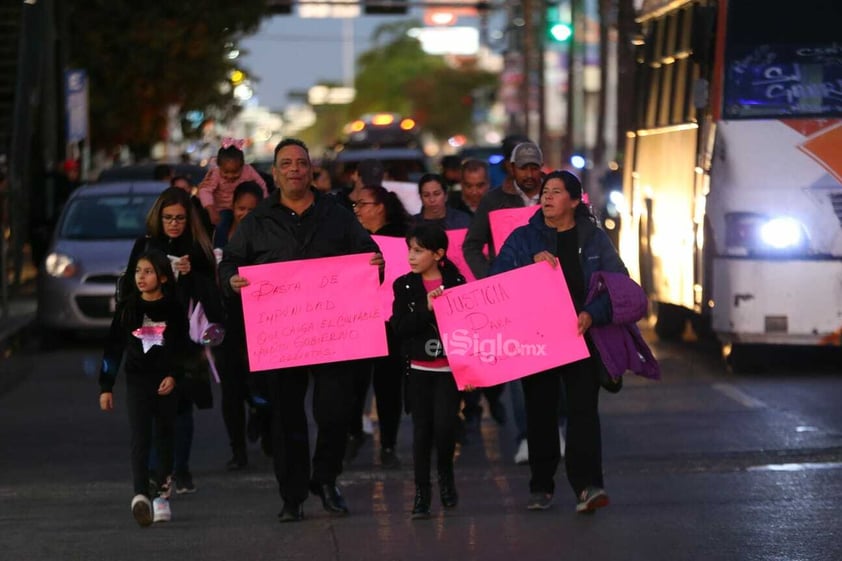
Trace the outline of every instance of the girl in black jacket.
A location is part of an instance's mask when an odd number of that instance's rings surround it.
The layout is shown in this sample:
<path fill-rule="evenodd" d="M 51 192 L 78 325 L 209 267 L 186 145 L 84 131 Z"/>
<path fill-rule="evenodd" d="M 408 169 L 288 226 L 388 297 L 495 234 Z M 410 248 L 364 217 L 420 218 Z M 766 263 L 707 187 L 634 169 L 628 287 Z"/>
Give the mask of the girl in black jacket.
<path fill-rule="evenodd" d="M 177 396 L 174 390 L 183 373 L 183 351 L 188 341 L 188 327 L 186 314 L 174 295 L 170 262 L 166 255 L 156 249 L 141 253 L 131 274 L 134 288 L 117 307 L 106 342 L 99 379 L 100 391 L 100 408 L 104 411 L 113 411 L 113 388 L 123 355 L 125 354 L 126 398 L 131 436 L 131 452 L 134 490 L 135 496 L 132 501 L 133 516 L 142 527 L 153 522 L 152 505 L 149 498 L 149 470 L 148 466 L 152 437 L 152 423 L 154 419 L 156 447 L 161 460 L 157 480 L 163 482 L 170 480 L 172 471 Z M 170 517 L 167 491 L 155 505 L 154 521 L 168 521 Z"/>
<path fill-rule="evenodd" d="M 421 225 L 414 228 L 407 236 L 411 272 L 395 280 L 393 287 L 394 295 L 393 314 L 389 322 L 401 341 L 410 363 L 407 398 L 413 423 L 413 452 L 416 492 L 412 512 L 412 519 L 430 518 L 431 490 L 430 472 L 432 447 L 436 448 L 440 496 L 444 508 L 453 508 L 459 502 L 454 480 L 453 463 L 457 432 L 460 395 L 446 357 L 432 307 L 433 300 L 441 295 L 445 289 L 466 283 L 457 268 L 446 257 L 448 238 L 444 230 L 438 225 Z"/>

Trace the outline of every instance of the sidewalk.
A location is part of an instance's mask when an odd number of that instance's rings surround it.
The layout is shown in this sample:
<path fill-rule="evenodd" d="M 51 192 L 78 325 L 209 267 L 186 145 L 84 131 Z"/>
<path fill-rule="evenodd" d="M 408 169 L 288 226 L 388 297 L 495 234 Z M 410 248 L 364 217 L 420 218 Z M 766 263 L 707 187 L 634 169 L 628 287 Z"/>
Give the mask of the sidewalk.
<path fill-rule="evenodd" d="M 19 334 L 35 324 L 37 307 L 36 289 L 34 279 L 15 291 L 18 293 L 9 295 L 7 306 L 6 310 L 0 310 L 0 348 L 5 355 L 10 342 Z"/>

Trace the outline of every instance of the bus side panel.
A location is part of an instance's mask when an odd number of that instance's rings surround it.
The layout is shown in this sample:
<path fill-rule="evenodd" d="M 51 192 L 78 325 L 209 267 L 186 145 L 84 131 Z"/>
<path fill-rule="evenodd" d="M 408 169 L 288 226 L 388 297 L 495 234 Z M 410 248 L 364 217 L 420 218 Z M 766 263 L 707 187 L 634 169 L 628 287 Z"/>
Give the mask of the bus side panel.
<path fill-rule="evenodd" d="M 683 307 L 692 310 L 694 306 L 694 265 L 696 234 L 694 226 L 695 208 L 695 179 L 697 130 L 694 126 L 678 130 L 670 130 L 638 136 L 635 140 L 633 194 L 630 203 L 633 215 L 630 229 L 623 228 L 621 250 L 628 251 L 631 244 L 630 236 L 638 236 L 639 259 L 623 257 L 625 261 L 637 261 L 640 265 L 639 277 L 647 278 L 645 267 L 650 269 L 652 287 L 646 287 L 654 301 Z"/>
<path fill-rule="evenodd" d="M 842 261 L 834 260 L 799 261 L 785 260 L 775 261 L 720 257 L 714 259 L 714 299 L 716 303 L 712 317 L 712 327 L 722 342 L 776 344 L 797 344 L 812 345 L 819 344 L 822 338 L 842 327 L 842 309 L 838 304 L 842 299 Z"/>

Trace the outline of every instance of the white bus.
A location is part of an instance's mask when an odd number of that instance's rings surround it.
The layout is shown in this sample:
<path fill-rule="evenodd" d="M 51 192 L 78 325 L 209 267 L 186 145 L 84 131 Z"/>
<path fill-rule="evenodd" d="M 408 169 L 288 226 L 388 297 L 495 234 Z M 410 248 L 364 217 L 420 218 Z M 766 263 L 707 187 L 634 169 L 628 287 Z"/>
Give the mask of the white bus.
<path fill-rule="evenodd" d="M 630 269 L 650 296 L 656 318 L 656 333 L 662 338 L 676 338 L 684 334 L 689 319 L 695 327 L 712 328 L 727 353 L 760 345 L 819 345 L 838 340 L 842 321 L 842 22 L 842 0 L 645 0 L 638 16 L 642 32 L 636 76 L 634 130 L 629 131 L 624 164 L 625 209 L 621 216 L 620 251 Z"/>

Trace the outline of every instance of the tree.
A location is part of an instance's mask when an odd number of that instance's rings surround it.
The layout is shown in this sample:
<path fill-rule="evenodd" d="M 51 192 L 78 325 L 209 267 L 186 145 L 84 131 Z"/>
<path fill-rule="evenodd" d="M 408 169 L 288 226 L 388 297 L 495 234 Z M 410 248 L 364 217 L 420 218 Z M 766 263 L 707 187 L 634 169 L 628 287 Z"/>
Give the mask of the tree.
<path fill-rule="evenodd" d="M 207 0 L 203 2 L 160 2 L 139 4 L 128 0 L 68 0 L 69 66 L 87 69 L 89 79 L 91 144 L 95 148 L 110 148 L 123 144 L 129 145 L 136 153 L 147 154 L 152 145 L 164 137 L 168 108 L 174 104 L 186 111 L 192 109 L 216 111 L 220 115 L 229 115 L 237 110 L 232 92 L 221 89 L 235 65 L 227 56 L 239 37 L 256 29 L 265 13 L 265 0 Z"/>
<path fill-rule="evenodd" d="M 376 46 L 358 57 L 358 71 L 355 82 L 357 93 L 356 98 L 349 108 L 349 113 L 354 116 L 377 111 L 395 112 L 415 118 L 421 127 L 439 137 L 447 137 L 468 131 L 471 125 L 473 100 L 472 93 L 476 89 L 496 82 L 496 75 L 468 66 L 456 69 L 450 67 L 442 56 L 431 55 L 424 52 L 419 41 L 407 34 L 410 29 L 421 25 L 416 21 L 404 21 L 382 25 L 376 29 L 372 38 Z"/>

